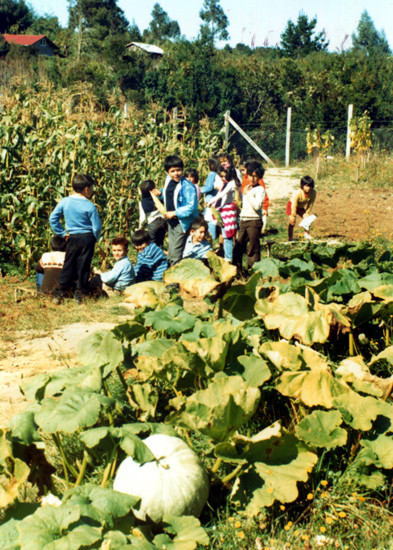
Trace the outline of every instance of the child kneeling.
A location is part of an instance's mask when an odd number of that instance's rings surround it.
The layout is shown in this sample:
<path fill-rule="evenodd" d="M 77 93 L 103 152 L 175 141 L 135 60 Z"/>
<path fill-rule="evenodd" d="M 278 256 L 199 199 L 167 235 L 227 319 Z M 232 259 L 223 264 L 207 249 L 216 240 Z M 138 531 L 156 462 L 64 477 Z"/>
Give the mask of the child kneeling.
<path fill-rule="evenodd" d="M 57 287 L 61 270 L 64 264 L 66 247 L 67 243 L 66 239 L 56 234 L 50 241 L 50 245 L 52 252 L 47 252 L 43 254 L 41 258 L 36 264 L 34 268 L 37 273 L 36 278 L 36 285 L 37 289 L 40 293 L 49 294 L 53 292 L 56 287 Z"/>
<path fill-rule="evenodd" d="M 211 251 L 211 246 L 209 242 L 205 238 L 206 234 L 208 230 L 208 224 L 201 215 L 195 219 L 191 225 L 189 238 L 188 236 L 183 254 L 183 258 L 192 258 L 201 260 L 206 259 L 207 252 Z"/>
<path fill-rule="evenodd" d="M 131 238 L 133 244 L 138 253 L 137 262 L 135 266 L 136 282 L 140 282 L 152 280 L 157 281 L 162 281 L 164 272 L 168 269 L 168 263 L 167 258 L 164 253 L 156 244 L 152 242 L 148 232 L 142 229 L 135 231 Z"/>
<path fill-rule="evenodd" d="M 114 291 L 121 292 L 135 283 L 135 274 L 133 266 L 127 256 L 129 244 L 127 239 L 123 237 L 118 237 L 113 239 L 111 244 L 113 257 L 117 261 L 111 271 L 102 273 L 98 271 L 95 272 L 95 276 L 90 280 L 89 287 L 93 290 L 97 288 L 110 294 Z"/>
<path fill-rule="evenodd" d="M 293 234 L 297 214 L 303 219 L 309 217 L 316 198 L 316 192 L 314 188 L 314 180 L 309 176 L 304 176 L 300 182 L 300 189 L 296 191 L 290 201 L 288 201 L 286 213 L 289 216 L 288 221 L 288 240 L 293 241 Z M 307 240 L 313 239 L 312 238 L 308 230 L 304 230 L 304 238 Z"/>

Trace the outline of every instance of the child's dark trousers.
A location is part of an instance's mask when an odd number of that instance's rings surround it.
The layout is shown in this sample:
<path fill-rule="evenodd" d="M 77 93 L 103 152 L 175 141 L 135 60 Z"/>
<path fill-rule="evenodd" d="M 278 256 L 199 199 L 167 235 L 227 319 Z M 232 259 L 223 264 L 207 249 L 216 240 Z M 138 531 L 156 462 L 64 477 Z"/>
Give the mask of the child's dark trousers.
<path fill-rule="evenodd" d="M 167 223 L 165 219 L 160 217 L 160 218 L 155 219 L 152 223 L 147 225 L 147 230 L 152 242 L 153 242 L 163 250 L 163 244 L 164 240 L 167 230 Z"/>
<path fill-rule="evenodd" d="M 60 274 L 58 286 L 54 293 L 56 297 L 63 297 L 67 295 L 76 282 L 76 286 L 75 297 L 80 297 L 89 292 L 89 285 L 90 269 L 96 241 L 95 236 L 90 232 L 85 234 L 78 234 L 70 235 L 68 239 L 64 264 Z"/>
<path fill-rule="evenodd" d="M 241 270 L 242 266 L 242 259 L 243 255 L 246 251 L 248 241 L 249 241 L 248 254 L 247 252 L 248 263 L 248 267 L 251 268 L 255 262 L 260 261 L 260 237 L 263 224 L 261 218 L 257 218 L 254 220 L 240 220 L 240 227 L 237 236 L 237 240 L 233 252 L 233 264 L 238 266 Z"/>

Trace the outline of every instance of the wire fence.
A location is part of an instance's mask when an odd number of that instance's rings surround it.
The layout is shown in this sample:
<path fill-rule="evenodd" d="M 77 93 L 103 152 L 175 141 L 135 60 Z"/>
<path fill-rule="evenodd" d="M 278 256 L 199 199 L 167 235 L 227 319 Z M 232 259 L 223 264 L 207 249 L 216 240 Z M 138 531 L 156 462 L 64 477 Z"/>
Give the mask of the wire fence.
<path fill-rule="evenodd" d="M 287 133 L 286 128 L 266 125 L 262 128 L 256 128 L 255 125 L 245 125 L 241 127 L 258 146 L 275 164 L 280 165 L 285 164 L 286 146 L 286 141 Z M 372 129 L 372 153 L 380 154 L 383 153 L 393 153 L 393 122 L 391 127 L 385 127 Z M 307 130 L 292 129 L 290 135 L 290 164 L 294 164 L 307 158 Z M 242 158 L 250 157 L 254 158 L 257 153 L 241 134 L 232 128 L 229 135 L 229 148 L 232 152 L 236 152 Z M 345 156 L 346 151 L 347 129 L 346 125 L 332 128 L 321 128 L 321 134 L 329 129 L 334 138 L 333 145 L 326 154 L 333 156 L 337 155 Z"/>

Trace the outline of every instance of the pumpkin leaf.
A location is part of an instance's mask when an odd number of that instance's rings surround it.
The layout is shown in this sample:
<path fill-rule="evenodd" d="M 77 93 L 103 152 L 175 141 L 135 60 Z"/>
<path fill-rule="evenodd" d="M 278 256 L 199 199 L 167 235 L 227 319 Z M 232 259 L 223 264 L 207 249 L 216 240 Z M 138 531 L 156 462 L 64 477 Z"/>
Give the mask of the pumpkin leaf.
<path fill-rule="evenodd" d="M 222 283 L 227 283 L 231 281 L 236 277 L 237 273 L 237 268 L 229 262 L 218 256 L 214 252 L 210 251 L 207 254 L 207 258 L 209 265 L 213 272 L 216 278 Z"/>
<path fill-rule="evenodd" d="M 134 384 L 130 386 L 128 391 L 134 407 L 139 411 L 138 416 L 142 421 L 146 420 L 150 417 L 154 418 L 159 396 L 156 388 L 147 383 L 143 384 Z"/>
<path fill-rule="evenodd" d="M 243 355 L 236 358 L 241 367 L 234 368 L 234 373 L 240 374 L 246 383 L 247 386 L 256 388 L 263 385 L 268 380 L 271 378 L 271 372 L 264 360 L 253 355 L 248 356 Z"/>
<path fill-rule="evenodd" d="M 367 290 L 372 293 L 379 287 L 386 285 L 393 285 L 393 275 L 386 273 L 379 273 L 375 271 L 369 275 L 357 280 L 359 286 Z"/>
<path fill-rule="evenodd" d="M 169 403 L 178 410 L 171 413 L 166 419 L 166 423 L 196 430 L 217 441 L 223 441 L 252 417 L 259 403 L 260 393 L 257 388 L 248 387 L 240 376 L 229 376 L 212 382 L 206 390 L 199 391 L 188 397 L 179 397 L 172 399 Z"/>
<path fill-rule="evenodd" d="M 85 431 L 81 434 L 80 439 L 88 448 L 92 448 L 99 446 L 106 450 L 112 450 L 115 442 L 130 456 L 137 462 L 141 464 L 154 460 L 154 456 L 147 446 L 143 442 L 134 432 L 133 425 L 124 425 L 120 428 L 106 427 L 101 427 Z"/>
<path fill-rule="evenodd" d="M 339 383 L 327 370 L 319 369 L 309 371 L 304 371 L 292 373 L 290 372 L 285 372 L 278 378 L 277 385 L 277 390 L 283 395 L 301 400 L 307 407 L 322 406 L 328 409 L 333 408 L 335 398 L 340 395 L 349 393 L 350 389 Z"/>
<path fill-rule="evenodd" d="M 115 403 L 114 399 L 95 393 L 80 390 L 76 391 L 68 391 L 63 393 L 59 401 L 52 398 L 44 398 L 40 411 L 35 415 L 35 419 L 40 428 L 46 433 L 52 433 L 61 432 L 72 433 L 80 428 L 89 427 L 96 423 L 102 410 L 113 409 Z"/>
<path fill-rule="evenodd" d="M 117 339 L 121 341 L 125 340 L 129 342 L 146 334 L 149 331 L 143 325 L 134 321 L 128 321 L 128 322 L 116 326 L 111 331 Z"/>
<path fill-rule="evenodd" d="M 90 335 L 78 344 L 79 352 L 79 360 L 84 363 L 94 367 L 104 367 L 103 372 L 103 376 L 104 378 L 110 374 L 118 366 L 122 364 L 124 360 L 123 348 L 121 342 L 118 340 L 113 332 L 108 330 L 100 330 Z"/>
<path fill-rule="evenodd" d="M 263 355 L 280 371 L 296 371 L 310 369 L 327 369 L 329 368 L 323 356 L 311 349 L 299 346 L 295 346 L 286 342 L 266 342 L 259 348 L 259 352 Z"/>
<path fill-rule="evenodd" d="M 223 299 L 223 306 L 225 310 L 230 312 L 235 318 L 243 321 L 254 318 L 254 311 L 256 300 L 256 289 L 262 275 L 258 272 L 253 275 L 245 285 L 233 285 L 226 293 Z"/>
<path fill-rule="evenodd" d="M 123 302 L 131 304 L 135 308 L 146 308 L 144 307 L 154 308 L 160 305 L 164 305 L 168 299 L 169 295 L 166 290 L 163 282 L 157 281 L 147 281 L 134 284 L 127 288 L 123 293 L 125 297 Z"/>
<path fill-rule="evenodd" d="M 145 316 L 145 325 L 153 327 L 154 330 L 167 332 L 169 335 L 180 334 L 190 329 L 195 325 L 196 317 L 188 313 L 181 307 L 177 305 L 167 305 L 165 308 L 158 311 L 148 312 Z"/>
<path fill-rule="evenodd" d="M 333 404 L 341 413 L 346 424 L 357 430 L 368 431 L 372 429 L 374 423 L 378 416 L 382 416 L 388 419 L 387 425 L 384 431 L 392 430 L 393 422 L 393 406 L 388 403 L 379 400 L 371 396 L 363 397 L 352 391 L 348 393 L 336 396 L 333 400 Z"/>
<path fill-rule="evenodd" d="M 154 538 L 153 543 L 156 547 L 162 550 L 194 550 L 198 544 L 203 545 L 209 545 L 209 539 L 205 531 L 201 526 L 199 521 L 196 517 L 188 516 L 178 517 L 167 515 L 163 519 L 163 529 L 170 535 L 175 537 L 173 538 L 167 535 L 158 535 Z"/>
<path fill-rule="evenodd" d="M 0 550 L 20 550 L 19 537 L 19 533 L 17 529 L 18 521 L 11 519 L 1 526 L 0 524 Z"/>
<path fill-rule="evenodd" d="M 393 440 L 391 436 L 380 435 L 374 440 L 361 440 L 360 443 L 365 449 L 369 449 L 376 455 L 377 459 L 375 465 L 380 468 L 389 469 L 389 470 L 393 468 Z"/>
<path fill-rule="evenodd" d="M 160 359 L 166 351 L 174 346 L 174 342 L 165 338 L 156 338 L 158 339 L 150 340 L 137 344 L 132 345 L 132 353 L 139 356 L 154 357 Z"/>
<path fill-rule="evenodd" d="M 35 403 L 27 407 L 11 419 L 8 426 L 11 431 L 13 440 L 20 441 L 23 445 L 28 446 L 34 442 L 41 441 L 41 439 L 37 431 L 38 426 L 35 420 L 35 415 L 41 408 L 39 404 Z"/>
<path fill-rule="evenodd" d="M 297 436 L 308 444 L 317 447 L 321 447 L 329 449 L 345 445 L 347 440 L 347 431 L 339 427 L 342 422 L 342 415 L 337 411 L 331 411 L 327 412 L 321 411 L 314 411 L 303 419 L 295 428 L 295 432 Z"/>
<path fill-rule="evenodd" d="M 285 264 L 277 259 L 271 258 L 267 258 L 258 262 L 253 265 L 253 270 L 258 272 L 265 278 L 274 278 L 279 276 L 279 269 L 283 267 Z"/>
<path fill-rule="evenodd" d="M 378 298 L 382 299 L 385 303 L 388 303 L 393 302 L 393 284 L 388 284 L 387 285 L 383 285 L 376 288 L 372 291 L 373 295 Z M 393 275 L 392 277 L 392 283 L 393 283 Z"/>
<path fill-rule="evenodd" d="M 170 268 L 164 273 L 164 281 L 165 285 L 174 284 L 176 283 L 180 285 L 180 289 L 191 297 L 198 298 L 202 298 L 206 296 L 222 284 L 215 280 L 210 271 L 200 260 L 192 259 L 184 259 Z"/>
<path fill-rule="evenodd" d="M 17 498 L 19 493 L 19 488 L 27 479 L 31 469 L 21 460 L 13 456 L 13 451 L 12 446 L 8 438 L 8 431 L 4 429 L 0 428 L 0 507 L 2 508 L 7 506 Z"/>

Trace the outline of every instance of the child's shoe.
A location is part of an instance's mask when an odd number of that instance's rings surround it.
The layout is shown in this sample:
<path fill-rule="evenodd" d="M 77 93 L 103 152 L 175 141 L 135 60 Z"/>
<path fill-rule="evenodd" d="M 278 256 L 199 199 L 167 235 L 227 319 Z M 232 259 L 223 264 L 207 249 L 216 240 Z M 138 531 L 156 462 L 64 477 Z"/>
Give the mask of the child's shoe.
<path fill-rule="evenodd" d="M 307 232 L 305 232 L 304 235 L 304 239 L 308 240 L 312 240 L 312 239 L 311 235 Z"/>

